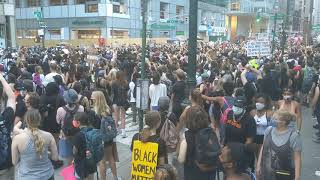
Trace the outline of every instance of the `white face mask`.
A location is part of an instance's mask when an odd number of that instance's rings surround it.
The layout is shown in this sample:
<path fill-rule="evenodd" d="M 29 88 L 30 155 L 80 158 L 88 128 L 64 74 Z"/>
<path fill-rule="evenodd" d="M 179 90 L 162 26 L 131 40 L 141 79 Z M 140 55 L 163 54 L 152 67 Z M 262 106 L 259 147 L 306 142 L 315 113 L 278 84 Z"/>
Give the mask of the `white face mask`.
<path fill-rule="evenodd" d="M 234 106 L 233 105 L 232 109 L 235 116 L 237 116 L 242 114 L 244 110 L 241 108 Z"/>
<path fill-rule="evenodd" d="M 259 110 L 263 110 L 265 107 L 266 106 L 262 103 L 256 103 L 256 109 Z"/>
<path fill-rule="evenodd" d="M 287 95 L 283 97 L 284 99 L 284 100 L 288 101 L 292 100 L 292 96 L 289 96 Z"/>

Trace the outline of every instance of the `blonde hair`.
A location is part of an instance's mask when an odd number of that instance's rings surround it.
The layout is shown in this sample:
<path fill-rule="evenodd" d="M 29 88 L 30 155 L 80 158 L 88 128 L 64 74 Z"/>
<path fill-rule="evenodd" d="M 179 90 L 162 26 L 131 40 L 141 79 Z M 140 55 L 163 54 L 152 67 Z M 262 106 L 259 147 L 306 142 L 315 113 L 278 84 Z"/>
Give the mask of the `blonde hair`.
<path fill-rule="evenodd" d="M 35 72 L 39 74 L 43 74 L 43 70 L 42 70 L 41 66 L 36 66 L 35 68 Z"/>
<path fill-rule="evenodd" d="M 106 99 L 103 93 L 104 92 L 99 91 L 95 91 L 92 93 L 92 97 L 94 97 L 95 103 L 94 102 L 94 106 L 93 108 L 95 112 L 97 115 L 105 117 L 111 114 L 111 110 L 109 106 L 107 104 Z"/>
<path fill-rule="evenodd" d="M 277 120 L 286 121 L 287 126 L 291 121 L 293 121 L 295 119 L 295 115 L 289 112 L 290 111 L 283 110 L 279 110 L 275 112 L 275 115 L 278 116 L 279 119 Z"/>
<path fill-rule="evenodd" d="M 30 129 L 36 150 L 37 153 L 40 157 L 41 158 L 45 148 L 44 147 L 45 142 L 44 138 L 40 135 L 40 131 L 38 127 L 40 126 L 41 120 L 41 116 L 38 110 L 36 109 L 31 109 L 27 111 L 25 115 L 25 120 L 28 126 L 28 129 Z"/>

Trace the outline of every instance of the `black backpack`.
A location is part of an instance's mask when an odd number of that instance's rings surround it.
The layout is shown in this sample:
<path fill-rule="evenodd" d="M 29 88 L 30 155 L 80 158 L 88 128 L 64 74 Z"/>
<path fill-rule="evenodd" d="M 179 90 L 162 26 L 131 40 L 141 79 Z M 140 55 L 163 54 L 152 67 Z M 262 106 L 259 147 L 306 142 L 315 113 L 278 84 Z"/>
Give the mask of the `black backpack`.
<path fill-rule="evenodd" d="M 63 125 L 62 130 L 66 137 L 67 136 L 72 136 L 76 134 L 78 131 L 79 133 L 79 129 L 73 126 L 72 122 L 74 119 L 74 115 L 78 112 L 79 106 L 78 104 L 73 111 L 69 109 L 65 106 L 63 106 L 63 108 L 66 112 L 66 114 L 64 118 L 64 122 Z"/>
<path fill-rule="evenodd" d="M 209 172 L 215 170 L 217 167 L 218 157 L 220 153 L 220 147 L 218 139 L 215 133 L 212 128 L 205 128 L 196 133 L 195 138 L 195 145 L 196 143 L 195 152 L 195 163 L 202 172 Z"/>
<path fill-rule="evenodd" d="M 0 166 L 1 166 L 6 163 L 6 162 L 9 158 L 10 154 L 9 155 L 10 139 L 10 134 L 11 130 L 9 129 L 7 129 L 7 127 L 5 123 L 5 120 L 1 114 L 0 117 Z"/>

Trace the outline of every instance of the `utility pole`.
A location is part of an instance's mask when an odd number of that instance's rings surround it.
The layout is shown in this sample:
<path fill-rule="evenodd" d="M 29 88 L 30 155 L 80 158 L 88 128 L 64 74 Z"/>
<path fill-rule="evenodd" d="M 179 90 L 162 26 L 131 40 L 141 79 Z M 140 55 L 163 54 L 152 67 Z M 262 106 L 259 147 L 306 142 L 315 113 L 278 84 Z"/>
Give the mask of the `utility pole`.
<path fill-rule="evenodd" d="M 45 36 L 46 32 L 45 34 L 46 30 L 44 26 L 43 28 L 43 32 L 42 43 L 42 47 L 45 48 Z M 41 1 L 40 0 L 41 6 L 41 18 L 43 22 L 44 17 L 43 8 L 43 3 L 45 2 Z"/>
<path fill-rule="evenodd" d="M 141 79 L 144 80 L 145 80 L 146 76 L 145 66 L 146 50 L 146 40 L 147 22 L 147 14 L 148 0 L 141 0 L 142 6 L 142 37 L 141 62 Z M 144 111 L 142 107 L 142 82 L 141 80 L 140 88 L 140 107 L 138 115 L 139 117 L 139 130 L 141 131 L 143 128 L 143 119 Z"/>
<path fill-rule="evenodd" d="M 275 40 L 277 24 L 278 12 L 279 8 L 279 4 L 278 0 L 276 0 L 274 4 L 274 13 L 275 11 L 274 19 L 274 24 L 272 38 L 272 46 L 271 55 L 273 56 L 274 51 L 276 46 L 275 45 Z"/>
<path fill-rule="evenodd" d="M 290 1 L 292 0 L 287 0 L 287 4 L 286 15 L 285 24 L 283 24 L 282 40 L 282 56 L 284 53 L 284 51 L 287 39 L 287 34 L 285 30 L 288 30 L 289 32 L 289 25 L 290 9 Z"/>
<path fill-rule="evenodd" d="M 198 29 L 197 25 L 198 11 L 198 0 L 189 0 L 189 31 L 188 50 L 188 78 L 187 80 L 189 93 L 196 85 L 196 72 L 197 44 L 197 35 Z"/>

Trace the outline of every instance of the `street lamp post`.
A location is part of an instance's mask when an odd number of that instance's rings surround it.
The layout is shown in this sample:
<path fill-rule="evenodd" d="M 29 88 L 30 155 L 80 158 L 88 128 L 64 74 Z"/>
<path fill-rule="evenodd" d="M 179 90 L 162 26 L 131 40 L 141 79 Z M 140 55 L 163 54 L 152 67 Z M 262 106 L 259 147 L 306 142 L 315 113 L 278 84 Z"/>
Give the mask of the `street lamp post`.
<path fill-rule="evenodd" d="M 188 85 L 188 91 L 192 90 L 195 87 L 196 83 L 196 68 L 197 48 L 197 34 L 198 26 L 197 28 L 198 8 L 198 0 L 189 0 L 189 31 L 188 50 L 188 77 L 187 81 Z"/>

